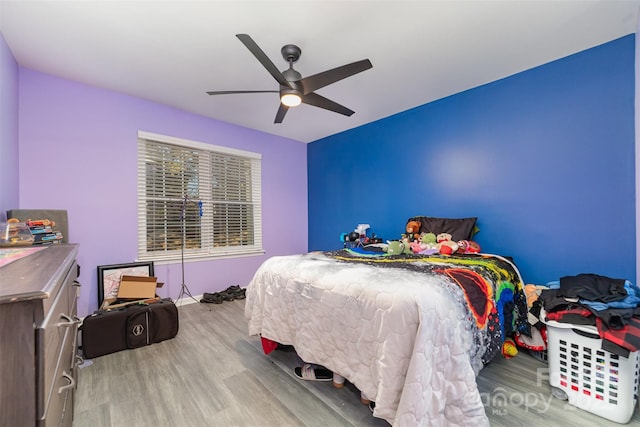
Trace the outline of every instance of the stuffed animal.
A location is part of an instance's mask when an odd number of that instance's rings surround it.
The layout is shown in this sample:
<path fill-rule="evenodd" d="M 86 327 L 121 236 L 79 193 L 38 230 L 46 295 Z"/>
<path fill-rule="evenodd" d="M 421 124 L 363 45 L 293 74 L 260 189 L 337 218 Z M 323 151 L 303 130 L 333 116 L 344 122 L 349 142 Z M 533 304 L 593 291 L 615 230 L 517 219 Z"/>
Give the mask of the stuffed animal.
<path fill-rule="evenodd" d="M 440 243 L 440 248 L 439 252 L 442 254 L 450 255 L 456 253 L 457 249 L 458 251 L 458 246 L 456 242 L 450 241 L 445 241 Z"/>
<path fill-rule="evenodd" d="M 436 236 L 436 242 L 439 243 L 446 241 L 451 241 L 452 237 L 452 235 L 448 233 L 441 233 Z"/>
<path fill-rule="evenodd" d="M 446 233 L 442 233 L 437 236 L 437 242 L 438 248 L 440 253 L 450 255 L 454 253 L 458 250 L 458 244 L 450 239 L 452 238 L 451 234 Z"/>
<path fill-rule="evenodd" d="M 422 244 L 419 240 L 415 240 L 409 244 L 410 248 L 413 253 L 419 253 L 422 249 Z"/>
<path fill-rule="evenodd" d="M 403 242 L 399 241 L 389 241 L 387 246 L 387 250 L 386 251 L 388 255 L 399 255 L 405 252 L 405 245 Z"/>
<path fill-rule="evenodd" d="M 518 352 L 516 344 L 512 338 L 507 338 L 503 343 L 501 351 L 503 356 L 508 359 L 514 357 L 518 354 Z"/>
<path fill-rule="evenodd" d="M 431 232 L 427 232 L 429 233 L 422 233 L 421 238 L 421 242 L 424 244 L 429 245 L 433 245 L 435 248 L 436 242 L 437 244 L 437 239 L 435 234 Z"/>
<path fill-rule="evenodd" d="M 404 246 L 403 254 L 413 254 L 412 249 L 410 245 L 411 245 L 412 241 L 406 237 L 405 237 L 401 240 Z"/>
<path fill-rule="evenodd" d="M 467 240 L 461 240 L 457 242 L 458 246 L 458 251 L 456 252 L 462 254 L 479 253 L 480 251 L 480 247 L 476 242 Z"/>
<path fill-rule="evenodd" d="M 477 242 L 473 241 L 469 241 L 469 244 L 466 250 L 468 254 L 469 253 L 480 253 L 481 251 L 480 245 Z"/>
<path fill-rule="evenodd" d="M 410 241 L 418 240 L 420 238 L 420 234 L 421 223 L 418 221 L 412 220 L 407 222 L 406 229 L 406 236 L 409 240 Z"/>
<path fill-rule="evenodd" d="M 420 254 L 429 255 L 438 252 L 436 237 L 434 233 L 422 233 L 420 236 L 420 240 L 417 244 L 417 240 L 412 247 L 413 251 Z"/>

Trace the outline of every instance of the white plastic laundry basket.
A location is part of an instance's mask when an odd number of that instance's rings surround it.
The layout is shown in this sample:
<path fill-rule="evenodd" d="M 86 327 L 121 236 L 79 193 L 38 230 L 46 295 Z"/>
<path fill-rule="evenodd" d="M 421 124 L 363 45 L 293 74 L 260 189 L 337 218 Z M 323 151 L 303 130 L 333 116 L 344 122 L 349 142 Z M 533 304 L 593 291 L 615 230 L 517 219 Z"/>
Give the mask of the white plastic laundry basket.
<path fill-rule="evenodd" d="M 595 327 L 546 321 L 548 337 L 548 358 L 551 386 L 559 388 L 567 394 L 569 403 L 577 407 L 618 423 L 628 423 L 633 415 L 637 400 L 638 388 L 638 379 L 640 372 L 640 351 L 633 352 L 626 358 L 601 349 L 602 342 Z"/>

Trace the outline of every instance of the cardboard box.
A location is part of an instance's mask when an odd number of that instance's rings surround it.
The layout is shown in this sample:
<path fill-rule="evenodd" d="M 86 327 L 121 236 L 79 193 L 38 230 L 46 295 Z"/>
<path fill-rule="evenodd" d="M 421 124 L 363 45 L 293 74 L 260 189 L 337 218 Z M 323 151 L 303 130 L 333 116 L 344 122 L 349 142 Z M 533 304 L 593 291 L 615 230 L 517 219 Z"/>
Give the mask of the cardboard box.
<path fill-rule="evenodd" d="M 118 299 L 132 299 L 136 300 L 143 299 L 148 299 L 156 297 L 156 289 L 158 286 L 156 277 L 122 275 L 118 291 Z"/>

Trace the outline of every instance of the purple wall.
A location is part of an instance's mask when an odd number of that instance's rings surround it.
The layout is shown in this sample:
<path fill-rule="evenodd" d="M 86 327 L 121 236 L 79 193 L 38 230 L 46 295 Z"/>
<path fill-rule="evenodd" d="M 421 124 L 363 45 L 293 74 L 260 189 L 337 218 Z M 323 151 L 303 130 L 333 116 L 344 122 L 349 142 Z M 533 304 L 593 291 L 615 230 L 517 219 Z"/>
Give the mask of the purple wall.
<path fill-rule="evenodd" d="M 250 151 L 262 154 L 263 240 L 266 255 L 209 261 L 190 262 L 185 265 L 185 281 L 193 295 L 222 290 L 233 284 L 247 285 L 259 265 L 270 256 L 305 252 L 307 248 L 307 195 L 306 144 L 225 123 L 140 99 L 80 84 L 27 69 L 19 68 L 20 209 L 67 209 L 69 217 L 69 240 L 80 244 L 78 261 L 82 268 L 80 280 L 83 286 L 79 304 L 79 315 L 86 315 L 97 307 L 97 265 L 133 262 L 137 254 L 137 131 L 141 130 Z M 165 284 L 158 295 L 176 298 L 180 292 L 181 268 L 179 263 L 155 266 L 157 279 Z"/>
<path fill-rule="evenodd" d="M 18 66 L 2 35 L 0 33 L 0 220 L 6 219 L 5 212 L 9 207 L 17 206 L 19 201 L 18 170 Z"/>

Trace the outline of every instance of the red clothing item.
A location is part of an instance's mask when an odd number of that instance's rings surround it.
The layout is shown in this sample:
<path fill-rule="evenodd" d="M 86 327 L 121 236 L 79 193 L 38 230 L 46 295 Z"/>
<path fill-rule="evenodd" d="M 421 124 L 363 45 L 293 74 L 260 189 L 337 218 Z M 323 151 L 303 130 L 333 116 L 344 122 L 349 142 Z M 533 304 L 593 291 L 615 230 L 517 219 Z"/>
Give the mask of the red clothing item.
<path fill-rule="evenodd" d="M 262 337 L 261 336 L 262 345 L 265 355 L 267 355 L 277 348 L 278 344 L 278 343 L 269 339 Z"/>
<path fill-rule="evenodd" d="M 552 320 L 563 323 L 571 323 L 585 325 L 596 325 L 595 317 L 591 311 L 586 308 L 580 307 L 575 307 L 573 308 L 546 313 L 546 317 L 548 320 Z"/>
<path fill-rule="evenodd" d="M 640 318 L 633 316 L 627 325 L 620 329 L 610 329 L 602 319 L 598 318 L 596 320 L 598 331 L 602 339 L 613 343 L 631 352 L 634 352 L 640 350 Z"/>

